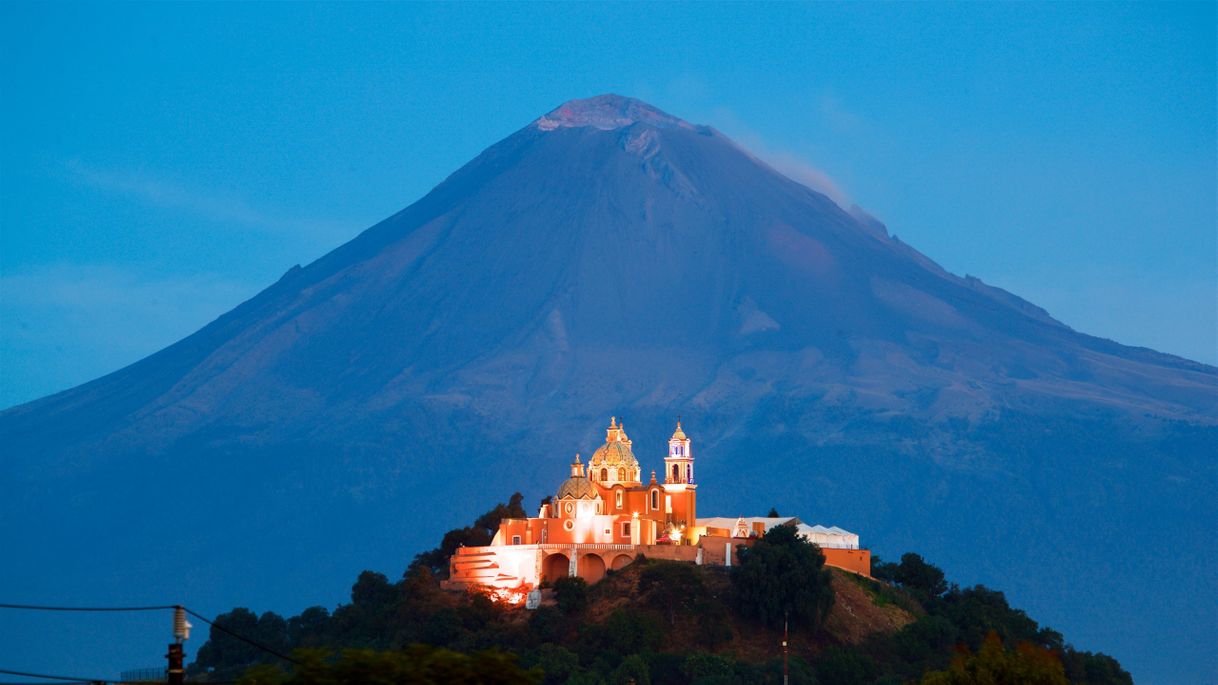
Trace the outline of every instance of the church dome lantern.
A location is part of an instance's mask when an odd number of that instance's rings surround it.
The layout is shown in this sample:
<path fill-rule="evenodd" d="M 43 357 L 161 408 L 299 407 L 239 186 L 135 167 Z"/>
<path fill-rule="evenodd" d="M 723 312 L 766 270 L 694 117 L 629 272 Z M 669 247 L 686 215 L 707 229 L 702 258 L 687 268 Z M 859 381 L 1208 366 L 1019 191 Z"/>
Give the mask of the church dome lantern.
<path fill-rule="evenodd" d="M 617 483 L 635 483 L 639 481 L 640 473 L 639 463 L 632 450 L 632 443 L 626 434 L 623 425 L 617 421 L 616 417 L 612 417 L 607 432 L 605 444 L 595 451 L 589 463 L 588 467 L 591 478 L 603 485 L 611 485 Z"/>
<path fill-rule="evenodd" d="M 577 452 L 571 465 L 570 477 L 561 483 L 556 494 L 556 499 L 601 499 L 597 489 L 586 475 L 579 455 Z"/>

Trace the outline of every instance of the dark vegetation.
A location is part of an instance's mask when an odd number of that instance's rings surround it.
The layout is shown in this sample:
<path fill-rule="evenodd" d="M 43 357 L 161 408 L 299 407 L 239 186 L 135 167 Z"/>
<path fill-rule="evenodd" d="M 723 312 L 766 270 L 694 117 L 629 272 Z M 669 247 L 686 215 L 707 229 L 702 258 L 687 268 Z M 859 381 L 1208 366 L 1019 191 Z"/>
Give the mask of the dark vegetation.
<path fill-rule="evenodd" d="M 479 592 L 444 592 L 439 585 L 447 557 L 459 544 L 486 544 L 503 516 L 523 516 L 519 494 L 462 528 L 447 533 L 438 549 L 419 554 L 400 580 L 391 583 L 383 574 L 364 571 L 352 587 L 351 602 L 332 611 L 316 606 L 288 619 L 239 608 L 219 616 L 216 623 L 254 642 L 256 646 L 213 628 L 189 673 L 200 682 L 239 679 L 241 683 L 311 685 L 421 683 L 667 684 L 782 683 L 781 643 L 784 620 L 789 623 L 791 648 L 788 666 L 792 683 L 846 684 L 919 682 L 929 685 L 968 683 L 1121 684 L 1133 681 L 1112 657 L 1075 650 L 1057 634 L 1008 604 L 1002 593 L 980 586 L 963 589 L 948 582 L 941 570 L 912 553 L 893 563 L 874 558 L 872 580 L 825 568 L 820 550 L 783 526 L 775 527 L 751 548 L 739 548 L 739 565 L 729 569 L 641 558 L 592 587 L 576 577 L 557 581 L 548 594 L 554 599 L 534 611 L 502 606 Z M 836 592 L 856 586 L 874 606 L 903 618 L 899 628 L 875 631 L 853 642 L 828 627 Z M 260 647 L 294 656 L 292 665 Z"/>
<path fill-rule="evenodd" d="M 448 561 L 457 548 L 463 546 L 472 547 L 489 545 L 498 529 L 500 520 L 504 518 L 526 518 L 527 514 L 522 507 L 523 495 L 518 492 L 510 496 L 508 504 L 498 504 L 492 509 L 477 518 L 473 525 L 448 531 L 443 537 L 440 546 L 434 549 L 418 554 L 410 567 L 426 567 L 435 575 L 446 576 L 448 571 Z"/>

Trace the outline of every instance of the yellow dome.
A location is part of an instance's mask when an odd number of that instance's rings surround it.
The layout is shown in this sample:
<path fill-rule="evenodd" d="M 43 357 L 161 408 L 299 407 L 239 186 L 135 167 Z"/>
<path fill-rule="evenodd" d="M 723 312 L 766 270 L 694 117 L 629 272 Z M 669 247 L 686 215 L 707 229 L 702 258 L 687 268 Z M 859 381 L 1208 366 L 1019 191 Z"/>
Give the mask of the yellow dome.
<path fill-rule="evenodd" d="M 571 477 L 563 482 L 559 487 L 556 498 L 560 500 L 568 497 L 576 499 L 599 499 L 600 496 L 596 488 L 587 477 Z"/>
<path fill-rule="evenodd" d="M 687 437 L 683 430 L 679 419 L 677 422 L 676 428 L 672 436 L 671 440 L 686 440 Z"/>
<path fill-rule="evenodd" d="M 622 442 L 608 442 L 596 450 L 590 463 L 594 468 L 603 466 L 614 467 L 624 466 L 632 469 L 638 467 L 638 462 L 629 446 Z"/>

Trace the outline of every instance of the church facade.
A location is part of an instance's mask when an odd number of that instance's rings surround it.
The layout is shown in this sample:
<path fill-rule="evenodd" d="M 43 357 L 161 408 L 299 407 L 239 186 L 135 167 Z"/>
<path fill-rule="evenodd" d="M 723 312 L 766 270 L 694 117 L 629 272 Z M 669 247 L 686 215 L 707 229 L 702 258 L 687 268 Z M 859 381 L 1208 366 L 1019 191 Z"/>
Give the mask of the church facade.
<path fill-rule="evenodd" d="M 670 440 L 659 479 L 653 469 L 645 480 L 624 427 L 616 418 L 611 418 L 604 442 L 585 464 L 577 453 L 554 496 L 543 502 L 536 518 L 502 520 L 497 533 L 489 546 L 461 548 L 451 557 L 449 587 L 481 586 L 501 591 L 505 598 L 565 576 L 579 576 L 592 583 L 601 579 L 607 570 L 625 567 L 640 554 L 655 558 L 731 566 L 734 546 L 751 544 L 772 525 L 795 525 L 806 538 L 821 545 L 827 564 L 869 576 L 871 554 L 858 546 L 858 536 L 838 528 L 810 527 L 791 517 L 697 519 L 697 487 L 692 442 L 678 421 Z"/>

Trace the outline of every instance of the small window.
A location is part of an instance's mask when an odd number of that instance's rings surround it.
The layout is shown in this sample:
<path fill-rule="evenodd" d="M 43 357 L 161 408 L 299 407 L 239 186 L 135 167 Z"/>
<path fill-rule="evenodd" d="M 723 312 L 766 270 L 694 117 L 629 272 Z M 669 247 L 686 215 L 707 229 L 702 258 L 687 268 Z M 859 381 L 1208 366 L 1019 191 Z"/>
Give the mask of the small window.
<path fill-rule="evenodd" d="M 617 476 L 618 481 L 626 481 L 626 472 L 624 468 L 619 468 Z"/>
<path fill-rule="evenodd" d="M 655 510 L 659 508 L 658 499 L 658 490 L 652 490 L 651 495 L 651 509 Z"/>
<path fill-rule="evenodd" d="M 618 489 L 615 496 L 616 502 L 616 508 L 621 509 L 623 504 L 623 495 L 622 490 Z"/>
<path fill-rule="evenodd" d="M 612 534 L 612 530 L 610 528 L 606 528 L 605 530 L 604 528 L 604 535 L 609 538 Z"/>
<path fill-rule="evenodd" d="M 573 512 L 574 508 L 574 506 L 572 502 L 567 502 L 564 507 L 567 514 L 568 513 L 569 514 Z"/>
<path fill-rule="evenodd" d="M 608 473 L 607 469 L 602 468 L 600 472 L 600 481 L 604 481 L 608 480 Z"/>
<path fill-rule="evenodd" d="M 521 543 L 521 536 L 519 535 L 513 535 L 512 538 L 512 545 L 520 545 Z"/>
<path fill-rule="evenodd" d="M 631 522 L 625 522 L 621 524 L 622 530 L 622 536 L 627 538 L 631 536 Z"/>
<path fill-rule="evenodd" d="M 569 519 L 564 522 L 564 529 L 568 531 L 573 530 L 574 522 Z"/>

